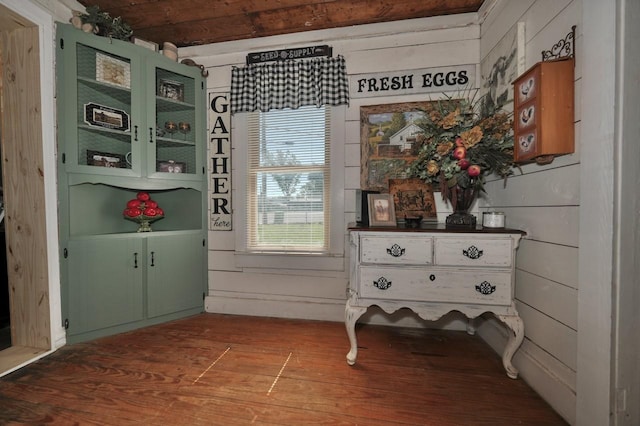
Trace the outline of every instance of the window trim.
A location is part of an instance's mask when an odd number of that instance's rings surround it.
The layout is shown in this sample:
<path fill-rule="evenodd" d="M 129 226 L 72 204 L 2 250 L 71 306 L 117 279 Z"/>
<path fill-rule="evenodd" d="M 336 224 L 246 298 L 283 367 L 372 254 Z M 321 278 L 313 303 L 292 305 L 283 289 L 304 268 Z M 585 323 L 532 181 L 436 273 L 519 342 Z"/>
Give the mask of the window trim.
<path fill-rule="evenodd" d="M 345 256 L 344 250 L 345 240 L 344 209 L 344 178 L 345 166 L 344 159 L 346 106 L 332 106 L 331 110 L 330 137 L 330 183 L 331 197 L 329 241 L 328 251 L 323 253 L 313 252 L 306 253 L 302 252 L 289 253 L 272 251 L 253 251 L 248 249 L 246 245 L 248 228 L 246 222 L 247 210 L 248 148 L 248 113 L 236 113 L 232 117 L 234 173 L 233 177 L 234 191 L 233 223 L 236 224 L 235 231 L 235 250 L 236 266 L 243 268 L 256 267 L 261 268 L 316 269 L 343 270 L 344 265 L 341 259 Z M 319 262 L 320 258 L 334 258 L 326 262 Z M 316 262 L 309 261 L 314 258 L 318 259 Z"/>

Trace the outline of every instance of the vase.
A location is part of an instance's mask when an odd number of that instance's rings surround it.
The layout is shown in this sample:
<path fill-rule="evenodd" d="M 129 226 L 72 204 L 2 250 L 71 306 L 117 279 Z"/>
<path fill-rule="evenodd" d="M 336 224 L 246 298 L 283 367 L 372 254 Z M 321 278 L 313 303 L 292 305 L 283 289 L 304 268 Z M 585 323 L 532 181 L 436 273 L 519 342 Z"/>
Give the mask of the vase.
<path fill-rule="evenodd" d="M 157 220 L 161 219 L 165 216 L 147 216 L 141 215 L 134 217 L 129 217 L 125 216 L 125 220 L 126 219 L 136 222 L 139 226 L 137 231 L 138 233 L 145 232 L 152 232 L 151 224 Z"/>
<path fill-rule="evenodd" d="M 474 187 L 466 188 L 455 185 L 452 187 L 446 188 L 443 193 L 443 197 L 447 199 L 453 210 L 453 213 L 446 218 L 446 223 L 447 227 L 476 227 L 476 217 L 468 212 L 477 197 L 478 189 Z"/>

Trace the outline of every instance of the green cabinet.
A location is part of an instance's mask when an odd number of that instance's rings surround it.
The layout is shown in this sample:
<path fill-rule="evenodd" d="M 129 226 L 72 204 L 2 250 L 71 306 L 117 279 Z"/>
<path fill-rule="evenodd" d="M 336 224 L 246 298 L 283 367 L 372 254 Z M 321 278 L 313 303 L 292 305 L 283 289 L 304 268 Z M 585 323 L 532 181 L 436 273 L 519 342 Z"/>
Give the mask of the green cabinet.
<path fill-rule="evenodd" d="M 71 27 L 60 25 L 58 51 L 58 100 L 64 115 L 59 117 L 59 129 L 64 138 L 61 142 L 62 162 L 66 172 L 96 175 L 106 175 L 127 179 L 135 176 L 144 179 L 201 180 L 205 166 L 203 144 L 206 128 L 204 109 L 205 99 L 204 82 L 199 69 L 174 62 L 157 53 L 126 42 L 86 34 Z"/>
<path fill-rule="evenodd" d="M 68 317 L 70 318 L 68 332 L 72 335 L 142 320 L 144 316 L 144 307 L 143 266 L 140 257 L 142 253 L 142 240 L 124 237 L 112 238 L 71 239 L 67 245 L 69 277 L 69 306 Z"/>
<path fill-rule="evenodd" d="M 71 342 L 85 340 L 193 314 L 203 310 L 203 294 L 206 290 L 206 209 L 207 205 L 205 83 L 199 69 L 174 62 L 154 51 L 126 42 L 88 34 L 62 23 L 58 28 L 56 72 L 57 76 L 58 163 L 63 323 L 67 325 L 67 340 Z M 122 217 L 126 204 L 140 191 L 148 192 L 164 211 L 164 217 L 151 225 L 154 232 L 137 233 L 138 225 Z"/>
<path fill-rule="evenodd" d="M 182 233 L 170 238 L 151 236 L 147 238 L 147 262 L 148 266 L 147 287 L 148 317 L 156 317 L 200 306 L 203 304 L 201 281 L 203 281 L 202 270 L 199 257 L 202 247 L 201 235 L 196 234 Z"/>

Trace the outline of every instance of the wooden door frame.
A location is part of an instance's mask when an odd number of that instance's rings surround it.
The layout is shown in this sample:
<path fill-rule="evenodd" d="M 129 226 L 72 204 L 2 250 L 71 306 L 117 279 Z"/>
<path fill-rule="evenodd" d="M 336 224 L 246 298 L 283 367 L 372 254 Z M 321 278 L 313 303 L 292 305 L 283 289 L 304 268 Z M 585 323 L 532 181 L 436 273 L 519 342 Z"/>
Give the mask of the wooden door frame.
<path fill-rule="evenodd" d="M 12 371 L 49 353 L 66 342 L 60 318 L 60 289 L 57 226 L 57 200 L 55 169 L 54 46 L 51 41 L 55 39 L 53 18 L 34 3 L 17 0 L 0 0 L 0 42 L 3 46 L 2 53 L 3 79 L 2 102 L 11 107 L 2 109 L 3 179 L 5 190 L 5 223 L 7 238 L 11 320 L 12 347 L 0 352 L 0 376 Z"/>

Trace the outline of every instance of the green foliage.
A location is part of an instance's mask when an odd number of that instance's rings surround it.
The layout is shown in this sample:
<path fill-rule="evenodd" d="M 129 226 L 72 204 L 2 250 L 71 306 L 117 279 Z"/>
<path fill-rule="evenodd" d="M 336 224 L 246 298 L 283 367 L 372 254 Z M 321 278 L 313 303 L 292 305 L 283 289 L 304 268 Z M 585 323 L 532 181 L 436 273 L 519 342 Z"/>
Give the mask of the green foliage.
<path fill-rule="evenodd" d="M 431 184 L 439 184 L 442 190 L 458 185 L 463 188 L 483 189 L 485 175 L 494 174 L 506 178 L 513 173 L 513 135 L 511 115 L 503 111 L 494 111 L 487 116 L 479 116 L 473 100 L 449 98 L 431 103 L 425 111 L 425 118 L 415 122 L 425 131 L 417 136 L 417 159 L 407 168 L 407 174 L 412 177 L 417 177 Z"/>
<path fill-rule="evenodd" d="M 393 113 L 392 118 L 390 129 L 391 134 L 394 134 L 406 126 L 407 124 L 406 120 L 403 113 L 401 112 L 397 112 Z"/>
<path fill-rule="evenodd" d="M 99 6 L 95 5 L 86 7 L 86 13 L 79 15 L 83 23 L 87 23 L 93 25 L 97 30 L 97 35 L 124 40 L 129 40 L 133 33 L 132 28 L 119 17 L 112 18 L 108 13 L 100 10 Z"/>
<path fill-rule="evenodd" d="M 299 195 L 307 198 L 316 197 L 323 194 L 324 186 L 324 173 L 310 173 L 308 176 L 308 181 L 300 188 Z"/>
<path fill-rule="evenodd" d="M 292 196 L 297 191 L 297 185 L 299 184 L 301 175 L 298 173 L 292 173 L 288 172 L 286 173 L 273 173 L 272 176 L 278 185 L 283 194 L 288 197 Z M 266 165 L 275 167 L 280 166 L 294 166 L 300 164 L 295 155 L 289 151 L 278 150 L 273 154 L 267 151 L 265 162 Z"/>
<path fill-rule="evenodd" d="M 258 225 L 257 233 L 260 245 L 289 245 L 319 247 L 323 245 L 324 241 L 324 227 L 322 223 L 312 223 L 308 224 L 298 223 L 296 224 L 266 224 Z"/>

